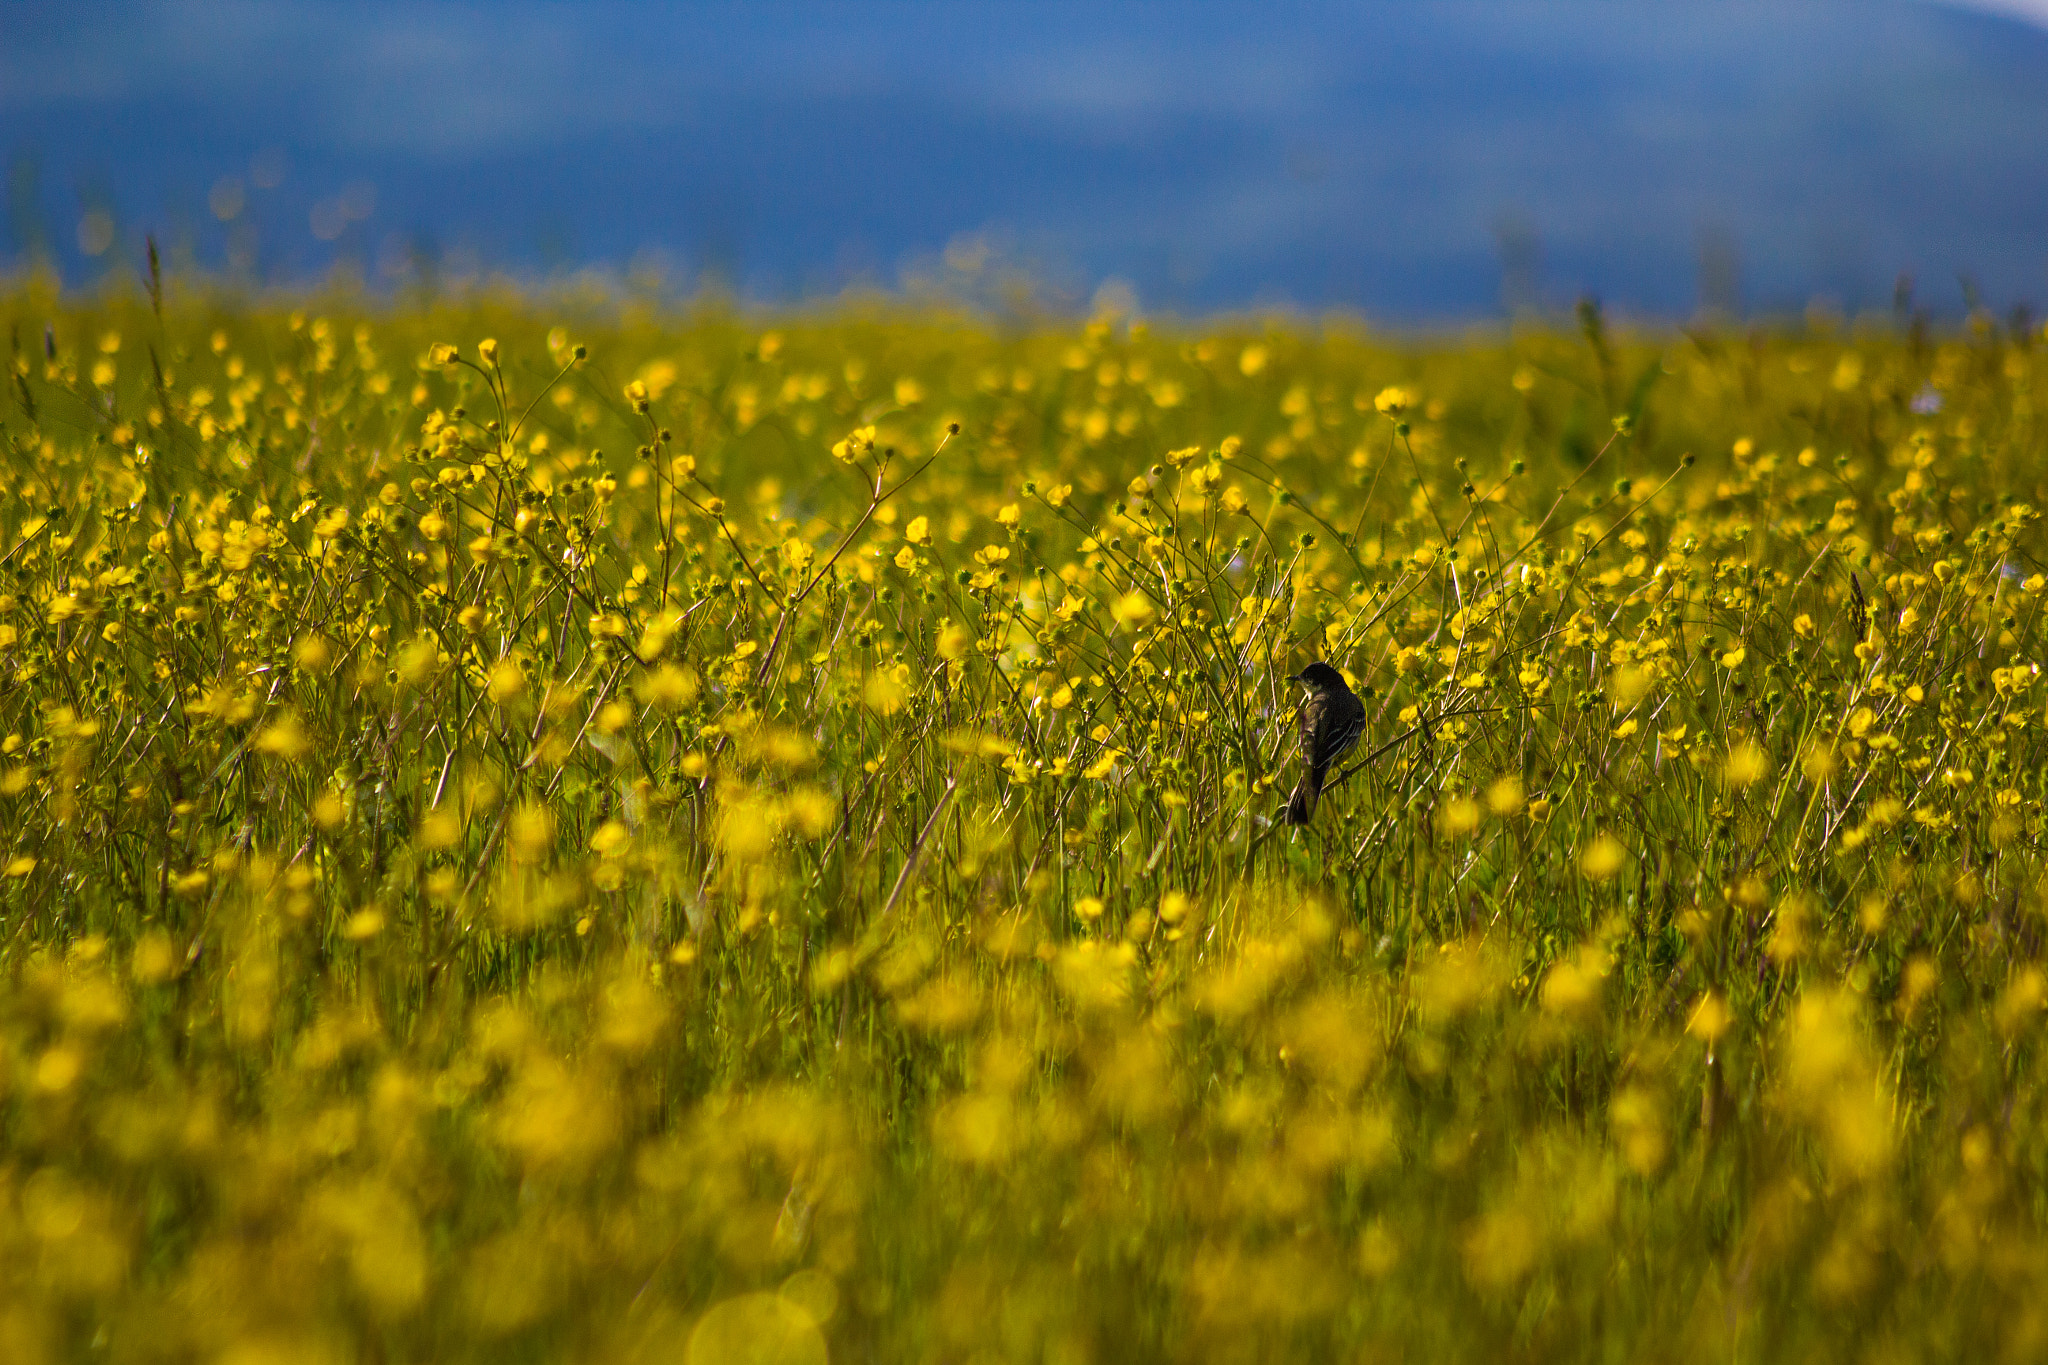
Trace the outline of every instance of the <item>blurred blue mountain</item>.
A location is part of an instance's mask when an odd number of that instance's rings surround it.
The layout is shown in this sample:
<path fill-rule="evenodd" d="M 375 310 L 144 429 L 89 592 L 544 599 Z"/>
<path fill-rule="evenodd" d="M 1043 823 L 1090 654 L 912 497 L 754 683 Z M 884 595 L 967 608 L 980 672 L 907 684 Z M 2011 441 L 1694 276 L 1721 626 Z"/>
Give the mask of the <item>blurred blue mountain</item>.
<path fill-rule="evenodd" d="M 1079 301 L 1113 277 L 1149 310 L 1352 307 L 1393 321 L 1455 320 L 1564 303 L 1585 289 L 1638 314 L 1797 309 L 1819 296 L 1848 311 L 1890 306 L 1902 270 L 1934 306 L 1955 310 L 1970 287 L 1996 308 L 2048 297 L 2048 32 L 2009 18 L 1912 0 L 1469 0 L 1080 3 L 715 0 L 692 4 L 337 4 L 191 0 L 167 4 L 11 6 L 0 42 L 0 154 L 11 158 L 5 261 L 43 253 L 76 282 L 134 263 L 147 230 L 184 262 L 269 282 L 315 280 L 341 260 L 378 288 L 503 270 L 528 278 L 605 265 L 651 289 L 689 290 L 710 275 L 750 298 L 791 301 L 869 283 L 998 298 L 1022 282 Z"/>

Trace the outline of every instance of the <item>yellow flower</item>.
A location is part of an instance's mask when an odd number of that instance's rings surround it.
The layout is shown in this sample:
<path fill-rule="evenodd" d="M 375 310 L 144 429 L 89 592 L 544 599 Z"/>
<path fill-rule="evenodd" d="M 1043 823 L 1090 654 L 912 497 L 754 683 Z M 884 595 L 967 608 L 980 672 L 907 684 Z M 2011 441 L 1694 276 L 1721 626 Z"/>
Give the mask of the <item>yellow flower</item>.
<path fill-rule="evenodd" d="M 1111 607 L 1111 615 L 1120 624 L 1131 630 L 1140 629 L 1151 621 L 1156 614 L 1156 609 L 1148 597 L 1141 592 L 1134 591 L 1121 596 Z"/>
<path fill-rule="evenodd" d="M 1767 774 L 1770 766 L 1768 756 L 1754 741 L 1743 740 L 1731 749 L 1724 767 L 1723 777 L 1731 787 L 1740 788 L 1753 784 Z"/>
<path fill-rule="evenodd" d="M 429 812 L 423 817 L 417 842 L 424 848 L 431 850 L 443 850 L 453 847 L 461 840 L 463 826 L 459 813 L 444 807 Z"/>
<path fill-rule="evenodd" d="M 528 861 L 536 860 L 551 847 L 554 839 L 555 822 L 551 813 L 543 806 L 529 803 L 515 810 L 510 817 L 507 826 L 507 842 L 515 856 Z"/>
<path fill-rule="evenodd" d="M 527 685 L 525 676 L 516 659 L 508 657 L 495 662 L 487 675 L 486 690 L 491 699 L 501 705 L 515 699 L 524 694 Z"/>
<path fill-rule="evenodd" d="M 1606 952 L 1594 945 L 1587 945 L 1569 957 L 1554 964 L 1546 974 L 1539 991 L 1539 1002 L 1547 1013 L 1565 1016 L 1585 1015 L 1597 1009 L 1611 963 Z"/>
<path fill-rule="evenodd" d="M 295 762 L 311 750 L 312 744 L 296 711 L 286 707 L 255 739 L 253 744 L 259 751 L 274 755 L 288 763 Z"/>
<path fill-rule="evenodd" d="M 833 445 L 832 450 L 834 457 L 846 463 L 851 463 L 860 458 L 873 453 L 875 443 L 876 429 L 872 424 L 857 429 Z"/>
<path fill-rule="evenodd" d="M 1824 744 L 1809 744 L 1803 752 L 1801 761 L 1802 771 L 1810 782 L 1823 782 L 1834 776 L 1839 766 L 1835 753 Z"/>
<path fill-rule="evenodd" d="M 1700 997 L 1688 1018 L 1685 1031 L 1691 1036 L 1712 1044 L 1725 1034 L 1732 1020 L 1732 1016 L 1721 996 L 1709 990 Z"/>
<path fill-rule="evenodd" d="M 1388 386 L 1380 391 L 1373 400 L 1375 409 L 1383 415 L 1391 417 L 1397 416 L 1412 406 L 1416 400 L 1412 390 L 1399 386 Z"/>
<path fill-rule="evenodd" d="M 1609 834 L 1601 833 L 1583 851 L 1580 860 L 1581 871 L 1591 880 L 1600 881 L 1608 880 L 1621 870 L 1626 858 L 1626 851 L 1622 844 Z"/>
<path fill-rule="evenodd" d="M 1524 788 L 1520 779 L 1510 774 L 1502 776 L 1489 786 L 1486 796 L 1487 807 L 1496 817 L 1507 818 L 1517 814 L 1524 808 Z"/>
<path fill-rule="evenodd" d="M 1446 802 L 1439 813 L 1438 822 L 1440 830 L 1448 836 L 1457 837 L 1468 834 L 1479 827 L 1481 819 L 1481 809 L 1479 803 L 1468 796 L 1457 796 Z"/>
<path fill-rule="evenodd" d="M 672 663 L 666 663 L 644 675 L 637 685 L 638 694 L 649 704 L 666 711 L 680 710 L 693 702 L 698 694 L 700 684 L 696 674 L 688 669 Z"/>
<path fill-rule="evenodd" d="M 878 671 L 870 675 L 863 689 L 863 702 L 868 709 L 886 717 L 893 716 L 907 704 L 908 691 L 903 682 L 888 672 Z"/>
<path fill-rule="evenodd" d="M 293 646 L 293 658 L 298 667 L 308 673 L 316 674 L 324 672 L 332 660 L 332 648 L 325 638 L 316 634 L 310 634 L 300 638 Z"/>
<path fill-rule="evenodd" d="M 313 800 L 310 812 L 315 823 L 323 830 L 333 831 L 343 825 L 347 818 L 347 805 L 339 793 L 330 790 L 323 792 Z"/>

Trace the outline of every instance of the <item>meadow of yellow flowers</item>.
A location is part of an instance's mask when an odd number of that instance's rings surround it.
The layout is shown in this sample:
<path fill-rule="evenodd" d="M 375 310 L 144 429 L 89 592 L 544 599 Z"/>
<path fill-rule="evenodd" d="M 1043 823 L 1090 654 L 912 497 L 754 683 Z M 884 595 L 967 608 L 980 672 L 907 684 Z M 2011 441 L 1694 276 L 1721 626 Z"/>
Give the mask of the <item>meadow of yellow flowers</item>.
<path fill-rule="evenodd" d="M 1618 333 L 1602 325 L 1395 342 L 1334 324 L 1171 331 L 1122 322 L 1002 327 L 929 309 L 669 316 L 508 294 L 397 308 L 339 296 L 276 306 L 194 293 L 63 299 L 31 280 L 0 296 L 12 346 L 0 441 L 0 1358 L 10 1362 L 583 1362 L 2039 1358 L 2048 1348 L 2048 1148 L 2043 571 L 2048 343 L 2028 326 Z M 1332 659 L 1368 701 L 1369 732 L 1305 829 L 1275 820 L 1296 771 L 1290 672 Z"/>

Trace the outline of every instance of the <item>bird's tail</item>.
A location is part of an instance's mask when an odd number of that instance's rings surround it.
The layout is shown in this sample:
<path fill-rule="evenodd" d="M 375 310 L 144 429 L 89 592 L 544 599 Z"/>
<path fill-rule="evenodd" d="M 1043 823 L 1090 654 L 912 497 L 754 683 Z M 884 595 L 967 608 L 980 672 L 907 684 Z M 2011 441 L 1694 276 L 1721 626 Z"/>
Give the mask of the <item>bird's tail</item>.
<path fill-rule="evenodd" d="M 1309 822 L 1320 795 L 1326 770 L 1319 767 L 1310 767 L 1291 792 L 1286 805 L 1284 816 L 1285 822 L 1292 825 L 1304 825 Z"/>

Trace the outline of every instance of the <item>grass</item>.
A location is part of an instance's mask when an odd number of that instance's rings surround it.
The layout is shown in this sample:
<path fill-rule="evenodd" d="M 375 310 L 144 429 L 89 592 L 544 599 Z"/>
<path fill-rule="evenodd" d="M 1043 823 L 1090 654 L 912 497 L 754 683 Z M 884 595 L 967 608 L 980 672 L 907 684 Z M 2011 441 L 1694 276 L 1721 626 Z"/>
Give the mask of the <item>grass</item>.
<path fill-rule="evenodd" d="M 1169 333 L 1113 323 L 1006 333 L 940 314 L 552 317 L 542 301 L 493 297 L 377 313 L 342 298 L 302 312 L 196 294 L 58 300 L 31 282 L 0 298 L 15 347 L 0 428 L 0 1354 L 13 1361 L 859 1360 L 2033 1358 L 2045 1338 L 2042 840 L 2042 337 L 1977 320 L 1952 336 L 1859 329 L 1613 334 L 1590 310 L 1569 330 L 1402 344 L 1330 327 Z M 1368 700 L 1369 736 L 1304 830 L 1273 823 L 1296 771 L 1289 672 L 1334 660 Z"/>

